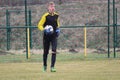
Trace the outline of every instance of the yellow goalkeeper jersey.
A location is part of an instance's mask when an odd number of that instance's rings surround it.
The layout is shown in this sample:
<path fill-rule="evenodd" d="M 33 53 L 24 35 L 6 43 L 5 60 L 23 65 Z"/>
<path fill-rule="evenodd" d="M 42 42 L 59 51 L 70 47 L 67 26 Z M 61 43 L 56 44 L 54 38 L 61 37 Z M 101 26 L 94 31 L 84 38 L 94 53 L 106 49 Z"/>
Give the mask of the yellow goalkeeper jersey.
<path fill-rule="evenodd" d="M 44 14 L 40 20 L 37 27 L 38 27 L 39 30 L 43 31 L 45 26 L 47 25 L 51 25 L 52 26 L 55 31 L 57 27 L 58 28 L 60 26 L 59 21 L 59 17 L 58 13 L 54 12 L 54 14 L 51 14 L 48 12 Z"/>

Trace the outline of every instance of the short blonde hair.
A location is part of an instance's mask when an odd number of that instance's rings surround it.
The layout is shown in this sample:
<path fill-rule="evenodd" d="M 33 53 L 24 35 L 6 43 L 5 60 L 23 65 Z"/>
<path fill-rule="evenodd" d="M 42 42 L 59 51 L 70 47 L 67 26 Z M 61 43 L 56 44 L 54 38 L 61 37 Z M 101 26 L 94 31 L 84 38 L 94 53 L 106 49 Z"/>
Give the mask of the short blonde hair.
<path fill-rule="evenodd" d="M 53 5 L 55 6 L 55 3 L 52 1 L 48 3 L 48 6 Z"/>

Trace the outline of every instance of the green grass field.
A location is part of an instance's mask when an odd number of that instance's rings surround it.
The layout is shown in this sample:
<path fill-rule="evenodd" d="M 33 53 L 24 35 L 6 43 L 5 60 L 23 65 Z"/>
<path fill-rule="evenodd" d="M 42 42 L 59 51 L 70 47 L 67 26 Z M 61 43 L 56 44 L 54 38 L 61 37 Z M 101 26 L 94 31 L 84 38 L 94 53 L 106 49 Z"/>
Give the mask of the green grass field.
<path fill-rule="evenodd" d="M 25 55 L 4 55 L 0 56 L 0 80 L 119 80 L 120 78 L 120 58 L 115 58 L 117 59 L 111 58 L 107 59 L 107 54 L 88 54 L 87 58 L 86 56 L 85 58 L 84 55 L 78 54 L 59 54 L 57 55 L 57 59 L 56 66 L 57 72 L 53 73 L 50 72 L 50 56 L 49 54 L 48 61 L 48 68 L 47 72 L 42 72 L 42 56 L 41 54 L 39 55 L 31 55 L 31 59 L 27 60 L 26 58 L 25 60 Z"/>

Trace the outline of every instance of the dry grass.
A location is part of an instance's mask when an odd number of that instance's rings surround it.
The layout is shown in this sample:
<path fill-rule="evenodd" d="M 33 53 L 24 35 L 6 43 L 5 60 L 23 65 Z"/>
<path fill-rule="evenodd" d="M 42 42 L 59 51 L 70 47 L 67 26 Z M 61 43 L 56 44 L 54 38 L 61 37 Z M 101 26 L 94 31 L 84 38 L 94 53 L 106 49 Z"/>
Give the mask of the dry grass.
<path fill-rule="evenodd" d="M 51 73 L 50 70 L 49 66 L 47 72 L 45 72 L 45 73 L 41 71 L 42 67 L 42 63 L 1 63 L 0 66 L 0 79 L 3 80 L 119 80 L 120 78 L 120 66 L 119 68 L 120 64 L 119 65 L 120 60 L 102 60 L 98 61 L 100 60 L 90 61 L 78 61 L 75 60 L 71 61 L 64 61 L 66 62 L 61 61 L 57 62 L 56 66 L 57 70 L 57 72 L 55 73 Z"/>

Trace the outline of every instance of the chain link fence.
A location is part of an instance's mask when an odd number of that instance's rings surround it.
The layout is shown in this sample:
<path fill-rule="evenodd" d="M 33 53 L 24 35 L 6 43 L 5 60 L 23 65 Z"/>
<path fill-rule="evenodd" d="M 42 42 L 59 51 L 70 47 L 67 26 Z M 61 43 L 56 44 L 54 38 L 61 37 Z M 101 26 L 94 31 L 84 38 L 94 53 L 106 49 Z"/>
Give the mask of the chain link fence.
<path fill-rule="evenodd" d="M 68 51 L 65 53 L 73 52 L 85 54 L 84 53 L 84 27 L 87 26 L 87 53 L 94 53 L 105 54 L 107 57 L 108 41 L 108 15 L 108 0 L 100 1 L 102 0 L 91 0 L 91 2 L 88 0 L 55 0 L 56 6 L 56 10 L 59 14 L 60 15 L 61 33 L 58 39 L 58 50 L 60 50 L 60 52 L 64 51 Z M 16 52 L 19 53 L 23 53 L 25 54 L 26 43 L 26 39 L 25 20 L 25 8 L 24 4 L 25 0 L 0 0 L 0 37 L 1 35 L 0 42 L 0 50 L 3 51 L 7 51 L 7 39 L 7 35 L 10 30 L 10 40 L 9 44 L 11 53 L 15 50 L 20 51 L 18 50 L 22 50 L 22 52 Z M 28 11 L 32 11 L 31 12 L 31 17 L 29 17 L 29 12 L 28 13 L 28 22 L 29 24 L 29 19 L 31 19 L 31 26 L 37 26 L 38 22 L 43 14 L 47 11 L 46 7 L 47 9 L 46 3 L 50 0 L 27 0 L 27 7 Z M 31 43 L 32 49 L 30 50 L 42 50 L 43 46 L 42 41 L 42 32 L 41 32 L 35 27 L 31 29 Z M 110 53 L 113 53 L 113 28 L 111 25 L 110 30 Z M 119 54 L 120 40 L 120 26 L 118 26 L 117 29 L 117 54 Z M 119 18 L 120 12 L 120 8 L 119 10 L 120 5 L 120 1 L 116 0 L 116 8 L 118 8 L 117 13 L 117 24 L 120 24 L 120 16 Z M 110 23 L 112 26 L 113 22 L 113 14 L 112 1 L 110 1 Z M 9 16 L 7 17 L 6 9 L 9 13 Z M 43 53 L 40 51 L 36 52 L 34 53 Z M 10 28 L 5 29 L 8 25 Z"/>

